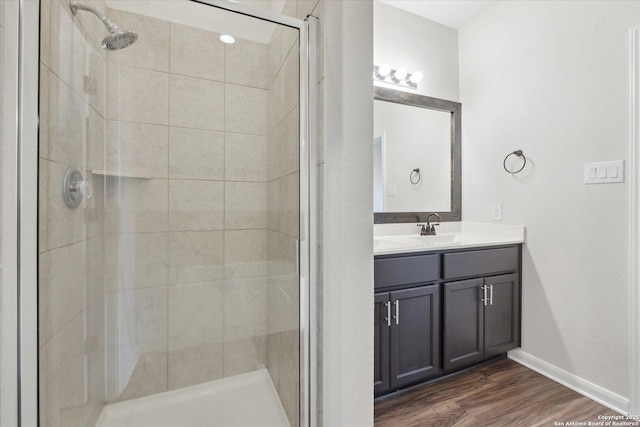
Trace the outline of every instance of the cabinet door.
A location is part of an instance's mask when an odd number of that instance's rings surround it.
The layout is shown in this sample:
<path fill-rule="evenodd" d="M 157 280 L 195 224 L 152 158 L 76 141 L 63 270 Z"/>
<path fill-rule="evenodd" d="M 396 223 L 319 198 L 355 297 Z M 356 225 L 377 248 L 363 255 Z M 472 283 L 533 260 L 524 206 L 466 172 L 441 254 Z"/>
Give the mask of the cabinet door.
<path fill-rule="evenodd" d="M 440 333 L 439 310 L 440 301 L 439 294 L 439 284 L 408 289 L 389 293 L 392 306 L 392 320 L 390 340 L 390 379 L 392 388 L 435 376 L 439 374 L 439 337 Z"/>
<path fill-rule="evenodd" d="M 374 336 L 374 393 L 378 394 L 390 388 L 389 375 L 389 331 L 390 327 L 389 312 L 389 293 L 379 293 L 374 296 L 375 317 Z"/>
<path fill-rule="evenodd" d="M 518 346 L 519 338 L 519 289 L 518 276 L 514 274 L 485 278 L 485 284 L 488 288 L 488 303 L 484 308 L 485 312 L 484 317 L 485 357 L 501 354 Z"/>
<path fill-rule="evenodd" d="M 444 330 L 443 334 L 444 356 L 444 371 L 451 371 L 471 364 L 483 359 L 483 292 L 482 294 L 483 279 L 472 279 L 444 284 Z"/>

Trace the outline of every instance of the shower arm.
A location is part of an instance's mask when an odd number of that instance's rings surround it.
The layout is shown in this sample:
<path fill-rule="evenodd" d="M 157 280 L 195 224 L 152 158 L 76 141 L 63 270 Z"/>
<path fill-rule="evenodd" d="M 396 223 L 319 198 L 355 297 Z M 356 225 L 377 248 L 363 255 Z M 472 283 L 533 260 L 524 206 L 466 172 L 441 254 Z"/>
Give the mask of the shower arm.
<path fill-rule="evenodd" d="M 95 8 L 87 5 L 81 4 L 75 1 L 70 2 L 70 7 L 74 15 L 78 15 L 77 14 L 78 9 L 91 12 L 97 16 L 103 23 L 109 32 L 113 34 L 119 30 L 116 25 L 104 15 L 99 11 Z"/>

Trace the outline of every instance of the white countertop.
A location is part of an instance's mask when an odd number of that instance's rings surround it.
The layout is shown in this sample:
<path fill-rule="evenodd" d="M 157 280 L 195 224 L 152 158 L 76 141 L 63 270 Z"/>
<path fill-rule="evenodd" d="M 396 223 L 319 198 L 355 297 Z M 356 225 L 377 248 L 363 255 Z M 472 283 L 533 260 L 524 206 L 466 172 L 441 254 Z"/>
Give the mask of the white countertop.
<path fill-rule="evenodd" d="M 404 224 L 374 224 L 374 255 L 379 255 L 418 252 L 426 252 L 439 250 L 468 248 L 525 243 L 525 226 L 460 221 L 462 222 L 443 222 L 440 226 L 436 226 L 436 236 L 419 236 L 419 228 L 416 223 Z"/>

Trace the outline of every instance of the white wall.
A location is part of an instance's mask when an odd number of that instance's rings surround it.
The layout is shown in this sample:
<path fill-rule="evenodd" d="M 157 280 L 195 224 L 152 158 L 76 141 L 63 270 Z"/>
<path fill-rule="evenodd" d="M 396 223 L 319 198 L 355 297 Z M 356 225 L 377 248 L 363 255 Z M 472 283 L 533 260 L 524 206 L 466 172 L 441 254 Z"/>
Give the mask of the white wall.
<path fill-rule="evenodd" d="M 490 221 L 490 204 L 503 203 L 504 224 L 526 224 L 527 236 L 523 264 L 523 351 L 626 398 L 629 392 L 628 327 L 629 264 L 628 257 L 629 184 L 583 185 L 583 163 L 629 158 L 629 28 L 640 23 L 640 2 L 542 2 L 499 2 L 460 31 L 460 87 L 465 116 L 463 122 L 463 219 L 474 221 Z M 503 156 L 516 149 L 523 149 L 531 167 L 521 174 L 512 177 L 502 169 Z"/>
<path fill-rule="evenodd" d="M 374 52 L 374 58 L 375 64 L 389 63 L 393 67 L 406 67 L 410 73 L 419 70 L 423 72 L 425 78 L 418 86 L 418 91 L 407 90 L 423 95 L 455 101 L 459 101 L 458 54 L 458 31 L 435 22 L 384 4 L 374 1 L 374 31 L 375 35 Z M 386 86 L 399 90 L 400 86 Z"/>
<path fill-rule="evenodd" d="M 385 203 L 384 212 L 420 212 L 449 211 L 451 207 L 451 114 L 446 111 L 431 110 L 379 100 L 374 100 L 374 137 L 384 136 L 384 183 L 382 187 Z M 420 177 L 414 174 L 412 183 L 410 176 L 415 168 L 420 168 Z M 395 195 L 391 195 L 386 191 L 389 186 L 395 188 Z"/>
<path fill-rule="evenodd" d="M 373 426 L 373 292 L 372 191 L 373 162 L 372 151 L 373 124 L 372 85 L 373 19 L 371 2 L 357 0 L 324 2 L 325 80 L 324 84 L 325 142 L 323 227 L 324 231 L 323 298 L 325 302 L 323 316 L 323 426 Z"/>

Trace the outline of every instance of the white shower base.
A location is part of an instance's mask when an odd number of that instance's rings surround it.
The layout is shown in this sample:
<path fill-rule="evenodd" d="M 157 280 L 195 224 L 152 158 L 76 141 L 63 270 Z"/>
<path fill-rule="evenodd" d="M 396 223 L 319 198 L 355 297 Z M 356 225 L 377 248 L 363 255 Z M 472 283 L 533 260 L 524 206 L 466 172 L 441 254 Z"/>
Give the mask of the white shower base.
<path fill-rule="evenodd" d="M 97 422 L 96 427 L 261 427 L 290 427 L 270 376 L 266 370 L 261 370 L 197 385 L 105 406 Z"/>

